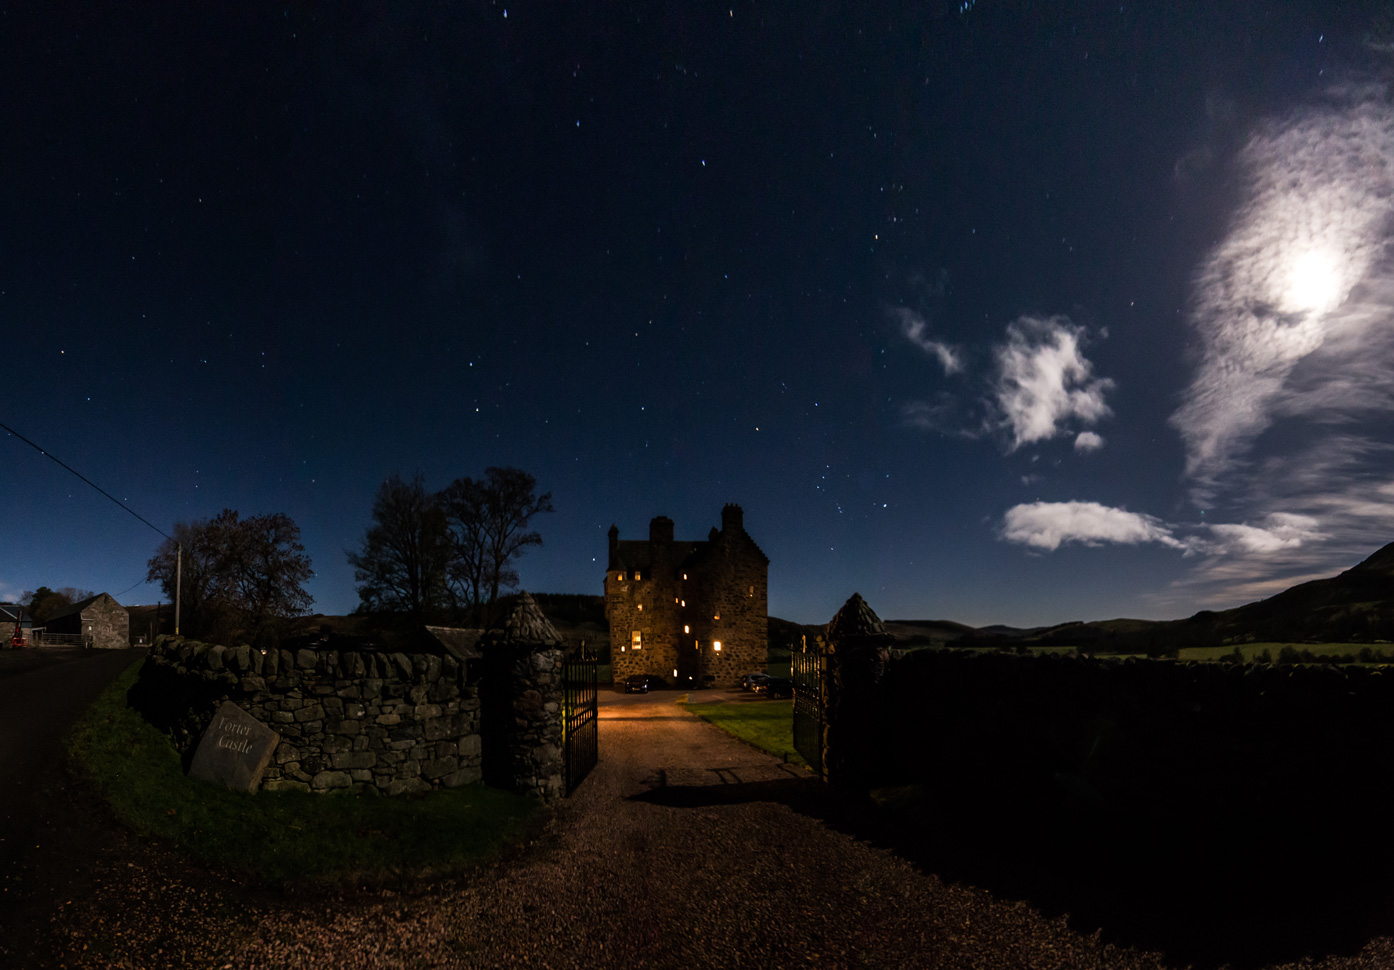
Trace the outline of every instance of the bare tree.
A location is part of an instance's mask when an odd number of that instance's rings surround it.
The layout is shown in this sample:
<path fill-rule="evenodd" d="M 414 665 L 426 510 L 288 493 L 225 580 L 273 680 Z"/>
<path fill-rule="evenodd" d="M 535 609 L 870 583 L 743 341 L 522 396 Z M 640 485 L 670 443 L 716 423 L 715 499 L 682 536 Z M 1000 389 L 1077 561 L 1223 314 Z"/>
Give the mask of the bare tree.
<path fill-rule="evenodd" d="M 532 519 L 541 513 L 554 511 L 550 492 L 537 497 L 535 477 L 519 469 L 488 467 L 482 480 L 459 478 L 441 493 L 441 504 L 444 509 L 450 537 L 450 577 L 457 597 L 477 613 L 486 612 L 497 600 L 501 591 L 515 587 L 519 581 L 515 563 L 528 548 L 543 544 L 540 533 L 528 530 Z"/>
<path fill-rule="evenodd" d="M 148 563 L 148 581 L 159 581 L 171 601 L 175 598 L 177 542 L 183 545 L 183 569 L 181 586 L 183 633 L 225 640 L 241 636 L 263 644 L 275 641 L 277 621 L 305 612 L 314 601 L 301 585 L 312 576 L 311 562 L 299 540 L 299 528 L 289 516 L 278 512 L 242 520 L 237 512 L 226 508 L 215 519 L 176 524 L 173 539 L 166 539 Z"/>
<path fill-rule="evenodd" d="M 447 553 L 445 517 L 435 496 L 426 492 L 422 475 L 418 474 L 408 483 L 395 473 L 380 486 L 373 507 L 373 523 L 365 533 L 360 552 L 347 552 L 348 562 L 354 567 L 362 610 L 408 613 L 413 620 L 420 621 L 440 608 L 445 596 Z"/>

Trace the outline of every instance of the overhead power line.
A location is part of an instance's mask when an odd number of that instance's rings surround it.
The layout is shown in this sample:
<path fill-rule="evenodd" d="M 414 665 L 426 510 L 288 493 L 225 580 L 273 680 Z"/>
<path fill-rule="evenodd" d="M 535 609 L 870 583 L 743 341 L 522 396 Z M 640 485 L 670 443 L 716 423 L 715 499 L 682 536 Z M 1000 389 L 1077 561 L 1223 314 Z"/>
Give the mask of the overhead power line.
<path fill-rule="evenodd" d="M 156 526 L 140 515 L 123 502 L 117 499 L 109 493 L 48 451 L 7 425 L 0 423 L 0 428 L 17 438 L 57 464 L 109 499 L 118 506 L 167 539 L 173 541 L 173 537 Z"/>

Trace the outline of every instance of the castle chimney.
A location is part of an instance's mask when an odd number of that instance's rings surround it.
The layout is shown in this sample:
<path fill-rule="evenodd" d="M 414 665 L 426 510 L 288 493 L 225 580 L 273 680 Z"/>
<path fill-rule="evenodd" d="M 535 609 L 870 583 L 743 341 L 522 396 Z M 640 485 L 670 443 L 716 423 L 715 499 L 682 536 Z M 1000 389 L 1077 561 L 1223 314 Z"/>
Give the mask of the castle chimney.
<path fill-rule="evenodd" d="M 722 510 L 722 532 L 734 532 L 743 531 L 743 510 L 739 505 L 732 503 L 727 503 Z"/>
<path fill-rule="evenodd" d="M 611 569 L 615 568 L 615 563 L 619 532 L 617 525 L 612 524 L 608 534 L 609 538 L 608 557 L 607 569 Z"/>
<path fill-rule="evenodd" d="M 667 543 L 671 544 L 674 540 L 674 522 L 666 516 L 659 516 L 652 519 L 650 525 L 650 543 Z"/>

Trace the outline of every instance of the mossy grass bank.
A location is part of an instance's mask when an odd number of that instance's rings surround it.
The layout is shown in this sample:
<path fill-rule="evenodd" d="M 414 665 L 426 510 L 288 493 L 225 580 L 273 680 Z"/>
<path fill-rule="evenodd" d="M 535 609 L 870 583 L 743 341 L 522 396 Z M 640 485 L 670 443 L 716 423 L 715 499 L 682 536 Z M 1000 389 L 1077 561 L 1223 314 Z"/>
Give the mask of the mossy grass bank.
<path fill-rule="evenodd" d="M 90 781 L 118 820 L 140 835 L 158 837 L 207 862 L 249 871 L 272 885 L 331 889 L 456 875 L 498 856 L 525 837 L 540 807 L 535 801 L 478 784 L 412 796 L 317 794 L 297 791 L 240 793 L 185 777 L 178 754 L 167 738 L 127 705 L 126 696 L 144 660 L 132 665 L 104 691 L 67 736 L 69 761 Z"/>
<path fill-rule="evenodd" d="M 744 742 L 797 765 L 806 766 L 806 761 L 794 750 L 792 732 L 792 700 L 742 700 L 732 702 L 682 703 L 686 709 Z"/>

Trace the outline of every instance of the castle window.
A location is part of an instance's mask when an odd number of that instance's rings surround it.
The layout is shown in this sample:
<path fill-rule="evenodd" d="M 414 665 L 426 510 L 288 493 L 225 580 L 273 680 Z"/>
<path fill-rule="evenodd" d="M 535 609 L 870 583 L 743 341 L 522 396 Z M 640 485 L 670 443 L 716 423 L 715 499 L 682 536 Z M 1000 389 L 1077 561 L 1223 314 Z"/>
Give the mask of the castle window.
<path fill-rule="evenodd" d="M 685 608 L 685 600 L 681 600 L 683 601 L 680 601 L 680 605 Z"/>
<path fill-rule="evenodd" d="M 754 587 L 753 585 L 749 587 L 749 591 L 748 595 L 753 597 L 754 593 Z"/>
<path fill-rule="evenodd" d="M 639 570 L 635 570 L 634 575 L 634 581 L 641 581 L 641 574 Z"/>
<path fill-rule="evenodd" d="M 688 577 L 686 573 L 685 574 L 684 572 L 682 577 L 684 581 L 688 579 Z"/>
<path fill-rule="evenodd" d="M 625 571 L 620 571 L 617 575 L 617 580 L 621 582 L 625 580 Z"/>
<path fill-rule="evenodd" d="M 641 631 L 636 630 L 632 632 L 632 648 L 636 650 L 641 649 L 642 645 L 642 636 Z"/>
<path fill-rule="evenodd" d="M 690 631 L 690 626 L 688 625 L 684 625 L 684 633 L 689 635 Z"/>
<path fill-rule="evenodd" d="M 675 597 L 675 603 L 679 603 L 680 602 L 679 598 Z"/>
<path fill-rule="evenodd" d="M 638 612 L 643 610 L 643 605 L 641 604 L 637 604 L 637 608 Z"/>
<path fill-rule="evenodd" d="M 713 641 L 714 652 L 720 652 L 722 646 L 720 641 Z"/>
<path fill-rule="evenodd" d="M 720 620 L 721 618 L 719 613 L 715 614 L 714 613 L 713 619 L 716 620 Z"/>

